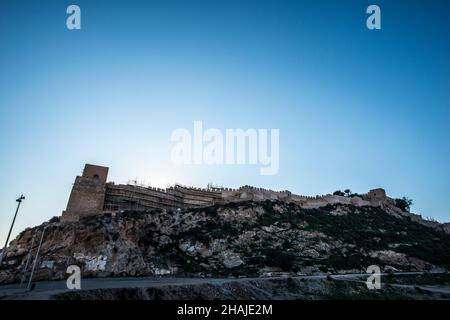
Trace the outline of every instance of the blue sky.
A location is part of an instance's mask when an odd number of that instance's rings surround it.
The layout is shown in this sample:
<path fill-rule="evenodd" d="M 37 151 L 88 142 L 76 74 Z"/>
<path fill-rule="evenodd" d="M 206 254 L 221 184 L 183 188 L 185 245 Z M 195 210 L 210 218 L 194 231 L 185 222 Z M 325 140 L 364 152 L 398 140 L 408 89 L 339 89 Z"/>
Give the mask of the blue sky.
<path fill-rule="evenodd" d="M 337 189 L 349 188 L 360 193 L 382 186 L 393 197 L 408 196 L 414 200 L 413 211 L 443 221 L 450 221 L 447 201 L 450 189 L 449 109 L 450 105 L 450 5 L 445 1 L 188 1 L 43 1 L 3 0 L 0 4 L 0 239 L 3 246 L 16 204 L 14 200 L 22 193 L 27 197 L 12 235 L 61 213 L 65 208 L 73 181 L 86 162 L 110 166 L 110 181 L 123 182 L 136 178 L 161 187 L 174 182 L 204 186 L 209 182 L 234 187 L 247 184 L 309 195 L 330 193 Z M 179 127 L 192 130 L 194 120 L 202 120 L 205 128 L 280 128 L 280 170 L 276 176 L 260 176 L 258 166 L 175 166 L 170 162 L 171 132 Z M 66 27 L 66 7 L 71 4 L 80 5 L 82 15 L 82 30 L 69 31 Z M 382 15 L 382 30 L 371 31 L 366 28 L 366 7 L 371 4 L 380 5 Z"/>

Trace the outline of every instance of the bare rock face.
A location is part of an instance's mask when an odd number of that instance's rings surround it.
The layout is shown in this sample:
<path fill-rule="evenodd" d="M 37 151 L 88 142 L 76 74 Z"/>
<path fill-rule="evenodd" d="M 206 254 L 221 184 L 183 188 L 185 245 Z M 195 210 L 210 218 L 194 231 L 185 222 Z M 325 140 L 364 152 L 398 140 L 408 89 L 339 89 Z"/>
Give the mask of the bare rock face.
<path fill-rule="evenodd" d="M 303 208 L 297 204 L 274 200 L 233 203 L 196 209 L 171 211 L 163 210 L 141 211 L 130 211 L 86 217 L 77 222 L 62 222 L 55 218 L 38 227 L 26 229 L 10 244 L 0 271 L 0 283 L 19 281 L 31 246 L 33 235 L 39 235 L 43 225 L 47 226 L 35 277 L 36 280 L 67 278 L 66 267 L 75 264 L 81 267 L 84 277 L 172 275 L 199 276 L 253 276 L 282 273 L 297 274 L 327 273 L 365 271 L 369 265 L 377 264 L 384 270 L 414 271 L 450 268 L 450 235 L 433 226 L 427 226 L 417 222 L 408 216 L 387 212 L 381 207 L 334 204 L 319 208 Z M 33 257 L 37 246 L 35 241 Z"/>

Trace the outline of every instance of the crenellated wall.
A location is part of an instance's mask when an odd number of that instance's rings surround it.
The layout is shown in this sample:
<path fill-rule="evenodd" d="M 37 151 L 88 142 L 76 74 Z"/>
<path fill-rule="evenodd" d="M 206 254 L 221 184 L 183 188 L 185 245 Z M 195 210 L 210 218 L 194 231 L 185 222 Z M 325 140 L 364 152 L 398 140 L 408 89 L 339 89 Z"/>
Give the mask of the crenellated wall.
<path fill-rule="evenodd" d="M 171 209 L 182 209 L 204 207 L 212 205 L 251 200 L 255 201 L 276 200 L 299 203 L 303 208 L 317 208 L 331 204 L 345 204 L 359 206 L 382 206 L 390 203 L 394 200 L 387 198 L 384 189 L 375 189 L 361 196 L 348 197 L 335 195 L 307 196 L 293 194 L 289 191 L 276 191 L 248 186 L 244 186 L 237 189 L 212 187 L 205 189 L 176 185 L 165 189 L 127 184 L 116 184 L 112 182 L 106 183 L 107 179 L 108 168 L 87 164 L 82 175 L 76 178 L 67 207 L 62 216 L 62 221 L 78 221 L 81 217 L 108 212 L 115 212 L 123 210 Z"/>

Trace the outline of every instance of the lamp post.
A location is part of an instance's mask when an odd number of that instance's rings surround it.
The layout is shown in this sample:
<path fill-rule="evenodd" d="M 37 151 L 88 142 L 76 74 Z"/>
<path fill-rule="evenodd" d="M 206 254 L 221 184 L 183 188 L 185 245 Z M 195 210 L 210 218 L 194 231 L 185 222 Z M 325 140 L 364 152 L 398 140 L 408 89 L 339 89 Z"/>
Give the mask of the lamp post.
<path fill-rule="evenodd" d="M 14 217 L 8 234 L 4 247 L 0 255 L 0 267 L 3 259 L 3 256 L 7 247 L 12 230 L 16 219 L 16 217 L 22 201 L 26 199 L 25 198 L 22 194 L 17 200 L 16 198 L 16 202 L 18 202 L 17 209 L 16 209 Z"/>
<path fill-rule="evenodd" d="M 47 226 L 44 226 L 42 230 L 41 236 L 38 248 L 36 254 L 34 262 L 32 268 L 28 284 L 27 289 L 29 291 L 33 290 L 32 289 L 32 281 L 37 263 L 39 259 L 39 255 L 44 237 L 44 236 Z"/>

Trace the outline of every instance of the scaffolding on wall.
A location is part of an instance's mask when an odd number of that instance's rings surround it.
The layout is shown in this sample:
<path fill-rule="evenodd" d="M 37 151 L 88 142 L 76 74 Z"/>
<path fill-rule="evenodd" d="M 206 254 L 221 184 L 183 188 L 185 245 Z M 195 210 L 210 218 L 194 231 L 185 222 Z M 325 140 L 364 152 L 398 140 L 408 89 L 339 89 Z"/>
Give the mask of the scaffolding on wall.
<path fill-rule="evenodd" d="M 222 201 L 221 192 L 216 190 L 196 189 L 175 185 L 176 186 L 165 189 L 140 186 L 135 184 L 120 185 L 116 185 L 112 183 L 107 183 L 106 188 L 104 210 L 107 211 L 136 210 L 161 209 L 178 209 L 209 206 Z"/>

